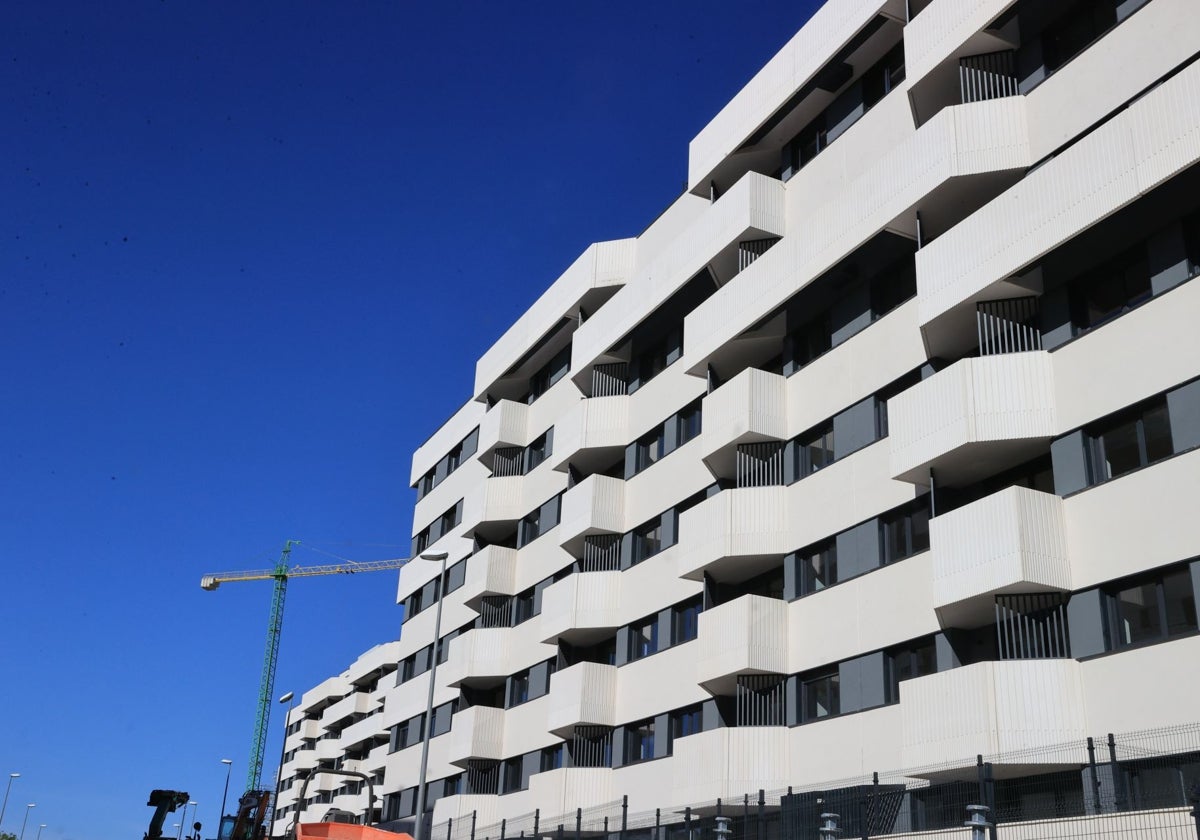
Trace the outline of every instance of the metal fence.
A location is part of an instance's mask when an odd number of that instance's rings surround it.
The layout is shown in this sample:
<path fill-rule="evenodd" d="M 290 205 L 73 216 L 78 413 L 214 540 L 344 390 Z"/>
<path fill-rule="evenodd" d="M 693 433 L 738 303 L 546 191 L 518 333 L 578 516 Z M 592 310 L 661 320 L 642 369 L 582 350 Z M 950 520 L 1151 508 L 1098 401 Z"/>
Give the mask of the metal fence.
<path fill-rule="evenodd" d="M 430 827 L 429 840 L 739 840 L 833 840 L 837 838 L 921 838 L 929 840 L 1059 840 L 1070 838 L 1123 838 L 1153 840 L 1200 840 L 1200 724 L 1089 738 L 1017 752 L 976 756 L 974 760 L 772 790 L 759 790 L 680 807 L 630 811 L 629 798 L 555 815 L 537 811 L 485 824 L 477 811 Z"/>

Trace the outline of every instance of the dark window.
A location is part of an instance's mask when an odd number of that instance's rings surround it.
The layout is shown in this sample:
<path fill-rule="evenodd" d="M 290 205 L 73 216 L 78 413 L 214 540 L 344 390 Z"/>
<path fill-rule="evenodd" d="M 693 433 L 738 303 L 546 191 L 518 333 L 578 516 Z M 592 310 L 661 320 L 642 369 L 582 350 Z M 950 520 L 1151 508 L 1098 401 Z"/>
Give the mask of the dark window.
<path fill-rule="evenodd" d="M 911 258 L 905 258 L 896 269 L 888 271 L 873 278 L 870 283 L 870 296 L 873 321 L 881 317 L 916 295 L 915 261 Z"/>
<path fill-rule="evenodd" d="M 1165 639 L 1194 632 L 1198 629 L 1196 603 L 1190 570 L 1185 566 L 1170 571 L 1134 580 L 1109 589 L 1109 642 L 1112 649 Z"/>
<path fill-rule="evenodd" d="M 884 564 L 892 563 L 929 549 L 929 512 L 927 500 L 900 512 L 886 515 L 880 518 Z"/>
<path fill-rule="evenodd" d="M 522 756 L 507 759 L 503 763 L 503 793 L 508 793 L 525 789 L 525 781 L 523 771 L 524 761 Z"/>
<path fill-rule="evenodd" d="M 677 417 L 678 424 L 677 429 L 677 446 L 681 446 L 698 436 L 701 432 L 702 414 L 701 403 L 696 403 L 682 410 Z"/>
<path fill-rule="evenodd" d="M 791 355 L 795 370 L 802 368 L 832 348 L 832 330 L 829 313 L 825 312 L 793 331 L 791 338 Z"/>
<path fill-rule="evenodd" d="M 564 767 L 565 742 L 556 745 L 542 749 L 540 757 L 540 772 L 546 772 Z"/>
<path fill-rule="evenodd" d="M 627 764 L 648 760 L 654 757 L 655 721 L 651 719 L 646 721 L 630 724 L 625 728 L 625 738 L 626 742 L 625 759 Z"/>
<path fill-rule="evenodd" d="M 671 713 L 671 734 L 673 740 L 701 732 L 703 727 L 702 722 L 702 711 L 701 706 L 697 705 L 678 710 Z"/>
<path fill-rule="evenodd" d="M 1075 279 L 1070 285 L 1070 296 L 1076 332 L 1082 332 L 1096 327 L 1129 310 L 1150 298 L 1152 293 L 1146 242 L 1140 243 L 1108 261 L 1103 265 Z"/>
<path fill-rule="evenodd" d="M 838 714 L 840 710 L 840 689 L 838 672 L 834 670 L 805 680 L 801 682 L 801 721 L 806 722 Z"/>
<path fill-rule="evenodd" d="M 517 547 L 522 547 L 558 525 L 559 521 L 561 496 L 555 496 L 522 519 L 519 529 Z"/>
<path fill-rule="evenodd" d="M 561 350 L 541 369 L 530 378 L 530 389 L 524 400 L 528 405 L 532 403 L 566 375 L 570 371 L 571 347 L 569 344 Z"/>
<path fill-rule="evenodd" d="M 1098 2 L 1087 0 L 1075 4 L 1043 31 L 1042 37 L 1044 60 L 1047 71 L 1051 73 L 1064 65 L 1117 23 L 1115 1 Z"/>
<path fill-rule="evenodd" d="M 647 349 L 640 352 L 634 362 L 634 366 L 637 372 L 635 387 L 630 388 L 630 393 L 647 383 L 668 367 L 681 356 L 682 348 L 682 330 L 679 326 L 669 330 L 663 340 Z"/>
<path fill-rule="evenodd" d="M 797 559 L 801 594 L 807 594 L 821 590 L 837 582 L 837 553 L 836 542 L 831 540 L 816 547 L 801 552 Z"/>
<path fill-rule="evenodd" d="M 630 626 L 630 642 L 629 661 L 634 661 L 657 652 L 658 648 L 658 626 L 657 615 L 656 615 Z"/>
<path fill-rule="evenodd" d="M 888 693 L 887 702 L 899 702 L 899 684 L 905 680 L 936 673 L 937 669 L 936 648 L 932 638 L 927 638 L 918 642 L 892 649 L 887 655 L 888 679 Z"/>
<path fill-rule="evenodd" d="M 1166 400 L 1160 397 L 1136 409 L 1105 421 L 1089 431 L 1091 446 L 1090 458 L 1093 484 L 1119 476 L 1167 457 L 1174 452 Z"/>
<path fill-rule="evenodd" d="M 802 478 L 832 463 L 835 459 L 833 423 L 830 421 L 798 438 L 795 450 L 795 473 L 798 478 Z"/>
<path fill-rule="evenodd" d="M 695 639 L 698 635 L 698 621 L 699 615 L 702 610 L 702 598 L 699 596 L 672 608 L 672 644 L 680 644 Z"/>
<path fill-rule="evenodd" d="M 638 563 L 660 552 L 663 548 L 662 539 L 662 517 L 660 516 L 636 529 L 633 534 L 633 553 L 632 560 L 634 564 Z"/>
<path fill-rule="evenodd" d="M 534 593 L 533 589 L 529 589 L 515 596 L 513 600 L 512 621 L 513 626 L 518 625 L 531 618 L 535 615 L 534 608 Z"/>
<path fill-rule="evenodd" d="M 508 707 L 513 707 L 528 701 L 529 697 L 530 679 L 530 674 L 529 669 L 516 674 L 509 678 L 509 696 Z"/>
<path fill-rule="evenodd" d="M 552 429 L 541 435 L 525 449 L 523 471 L 527 473 L 533 470 L 552 454 Z"/>
<path fill-rule="evenodd" d="M 661 426 L 638 440 L 636 444 L 635 463 L 635 471 L 639 472 L 647 468 L 662 458 L 664 453 L 664 439 Z"/>
<path fill-rule="evenodd" d="M 466 567 L 466 560 L 463 560 L 450 567 L 447 571 L 447 592 L 453 592 L 465 583 Z"/>
<path fill-rule="evenodd" d="M 419 501 L 443 480 L 476 452 L 478 441 L 478 426 L 465 438 L 451 449 L 438 463 L 418 480 L 415 486 Z"/>

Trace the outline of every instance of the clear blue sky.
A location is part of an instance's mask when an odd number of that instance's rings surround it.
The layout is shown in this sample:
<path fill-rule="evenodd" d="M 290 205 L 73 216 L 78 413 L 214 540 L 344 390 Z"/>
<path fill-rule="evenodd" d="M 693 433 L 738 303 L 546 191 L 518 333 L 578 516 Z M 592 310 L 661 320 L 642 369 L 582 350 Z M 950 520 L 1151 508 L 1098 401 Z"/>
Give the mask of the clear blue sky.
<path fill-rule="evenodd" d="M 0 27 L 0 709 L 0 784 L 19 771 L 2 829 L 18 833 L 27 802 L 35 802 L 26 836 L 46 822 L 43 840 L 138 840 L 146 829 L 150 788 L 188 789 L 209 836 L 219 810 L 225 756 L 234 759 L 230 800 L 242 789 L 270 595 L 269 583 L 230 585 L 208 594 L 197 586 L 203 573 L 269 566 L 288 537 L 354 560 L 405 556 L 414 494 L 407 486 L 411 451 L 470 394 L 474 360 L 591 241 L 634 235 L 678 194 L 686 175 L 686 143 L 807 18 L 812 3 L 796 0 L 499 3 L 261 2 L 9 0 Z M 361 577 L 296 580 L 290 588 L 276 693 L 305 690 L 400 631 L 393 572 Z M 282 718 L 275 717 L 264 775 L 274 778 Z M 296 560 L 319 563 L 326 555 L 299 550 Z"/>

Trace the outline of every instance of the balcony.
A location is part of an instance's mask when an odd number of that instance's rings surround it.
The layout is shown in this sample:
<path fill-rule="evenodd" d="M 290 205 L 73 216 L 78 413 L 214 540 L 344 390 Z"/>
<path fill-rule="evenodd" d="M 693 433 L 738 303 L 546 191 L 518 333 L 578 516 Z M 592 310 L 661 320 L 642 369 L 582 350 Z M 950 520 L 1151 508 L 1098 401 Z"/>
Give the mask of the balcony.
<path fill-rule="evenodd" d="M 515 670 L 510 664 L 510 639 L 512 632 L 510 628 L 485 628 L 475 630 L 451 640 L 448 658 L 442 668 L 448 686 L 457 687 L 464 684 L 477 683 L 484 685 L 495 685 Z"/>
<path fill-rule="evenodd" d="M 625 482 L 620 479 L 593 474 L 568 490 L 563 496 L 559 530 L 560 545 L 570 553 L 578 557 L 582 553 L 583 538 L 588 535 L 605 533 L 620 534 L 626 530 L 624 510 Z"/>
<path fill-rule="evenodd" d="M 466 768 L 467 762 L 474 759 L 499 760 L 503 758 L 504 720 L 504 709 L 474 706 L 455 713 L 449 736 L 447 762 Z"/>
<path fill-rule="evenodd" d="M 575 644 L 588 644 L 608 635 L 622 624 L 620 608 L 622 573 L 618 571 L 598 571 L 571 575 L 547 588 L 542 596 L 541 633 L 543 643 L 556 643 L 560 638 Z"/>
<path fill-rule="evenodd" d="M 733 476 L 736 446 L 743 443 L 787 440 L 788 430 L 786 379 L 782 376 L 752 368 L 748 368 L 706 396 L 703 401 L 702 457 L 715 476 Z"/>
<path fill-rule="evenodd" d="M 1071 571 L 1062 498 L 1055 495 L 1014 486 L 934 518 L 929 525 L 933 564 L 934 602 L 943 626 L 975 627 L 993 616 L 995 594 L 1071 590 Z"/>
<path fill-rule="evenodd" d="M 507 447 L 524 447 L 529 443 L 527 423 L 528 417 L 528 405 L 510 400 L 500 399 L 486 413 L 480 423 L 479 432 L 479 443 L 475 457 L 486 466 L 491 467 L 496 449 Z"/>
<path fill-rule="evenodd" d="M 787 486 L 732 489 L 719 493 L 681 514 L 678 576 L 693 580 L 702 580 L 704 572 L 720 575 L 733 568 L 782 556 L 795 548 L 788 524 Z"/>
<path fill-rule="evenodd" d="M 321 739 L 316 743 L 314 751 L 315 756 L 318 761 L 335 759 L 344 755 L 344 747 L 340 737 Z"/>
<path fill-rule="evenodd" d="M 579 401 L 555 426 L 554 452 L 549 459 L 554 470 L 565 471 L 569 462 L 585 473 L 602 470 L 618 458 L 631 439 L 629 431 L 629 397 L 620 395 L 587 398 Z"/>
<path fill-rule="evenodd" d="M 983 662 L 901 682 L 900 699 L 902 730 L 902 761 L 905 768 L 947 764 L 974 765 L 976 754 L 993 755 L 1081 741 L 1087 736 L 1079 662 L 1071 659 L 1046 659 Z M 1078 756 L 1071 752 L 1062 763 L 1078 767 Z"/>
<path fill-rule="evenodd" d="M 387 737 L 388 729 L 384 724 L 384 714 L 374 714 L 348 726 L 342 732 L 342 742 L 348 746 L 357 745 L 381 737 Z"/>
<path fill-rule="evenodd" d="M 1050 439 L 1057 432 L 1053 373 L 1049 354 L 1039 351 L 963 359 L 888 401 L 888 418 L 891 447 L 890 471 L 893 478 L 927 485 L 931 468 L 940 480 L 953 484 L 967 484 L 1019 463 L 1047 449 Z"/>
<path fill-rule="evenodd" d="M 293 759 L 288 764 L 293 773 L 310 771 L 316 767 L 318 762 L 318 758 L 316 750 L 311 748 L 297 752 Z"/>
<path fill-rule="evenodd" d="M 755 595 L 746 595 L 726 604 L 702 612 L 699 619 L 699 656 L 697 666 L 697 682 L 713 694 L 732 694 L 738 674 L 788 674 L 788 615 L 786 602 Z"/>
<path fill-rule="evenodd" d="M 616 693 L 618 674 L 616 666 L 587 662 L 582 662 L 554 673 L 551 678 L 550 705 L 547 715 L 547 727 L 550 732 L 565 738 L 576 725 L 595 725 L 614 726 L 616 722 Z"/>
<path fill-rule="evenodd" d="M 461 589 L 461 596 L 466 606 L 477 611 L 483 598 L 490 595 L 511 595 L 516 593 L 517 550 L 490 544 L 469 557 L 464 583 Z"/>
<path fill-rule="evenodd" d="M 765 789 L 782 789 L 793 781 L 790 764 L 792 738 L 790 730 L 773 727 L 722 727 L 678 739 L 673 743 L 674 755 L 671 766 L 676 796 L 685 801 L 714 801 L 720 797 L 729 797 L 732 792 Z"/>
<path fill-rule="evenodd" d="M 354 691 L 330 706 L 324 711 L 321 721 L 323 729 L 328 730 L 336 728 L 348 718 L 356 714 L 364 714 L 373 710 L 378 706 L 378 699 L 373 697 L 369 692 L 361 691 Z"/>

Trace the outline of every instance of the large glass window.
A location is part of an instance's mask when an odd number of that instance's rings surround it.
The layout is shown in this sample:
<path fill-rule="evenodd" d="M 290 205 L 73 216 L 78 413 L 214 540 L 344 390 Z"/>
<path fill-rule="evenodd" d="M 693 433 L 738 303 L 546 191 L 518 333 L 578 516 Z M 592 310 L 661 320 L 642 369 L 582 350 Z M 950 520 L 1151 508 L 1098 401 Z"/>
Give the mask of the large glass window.
<path fill-rule="evenodd" d="M 701 732 L 703 728 L 701 706 L 695 705 L 671 713 L 671 734 L 673 740 Z"/>
<path fill-rule="evenodd" d="M 630 626 L 630 642 L 629 661 L 634 661 L 654 653 L 658 651 L 658 627 L 657 614 Z"/>
<path fill-rule="evenodd" d="M 695 639 L 698 635 L 698 621 L 699 615 L 702 610 L 702 599 L 698 597 L 687 602 L 675 606 L 672 610 L 672 644 L 680 644 Z"/>
<path fill-rule="evenodd" d="M 1182 566 L 1170 571 L 1116 585 L 1108 591 L 1109 601 L 1109 639 L 1111 648 L 1118 648 L 1161 640 L 1194 632 L 1198 629 L 1196 600 L 1189 566 Z"/>
<path fill-rule="evenodd" d="M 1077 331 L 1085 331 L 1094 328 L 1131 309 L 1152 297 L 1146 242 L 1141 242 L 1132 248 L 1073 281 L 1071 285 L 1071 296 L 1074 311 L 1073 315 Z"/>
<path fill-rule="evenodd" d="M 929 549 L 929 509 L 926 501 L 904 511 L 881 517 L 880 522 L 884 563 L 889 564 Z"/>
<path fill-rule="evenodd" d="M 834 433 L 832 420 L 797 440 L 795 471 L 797 478 L 802 478 L 830 464 L 835 460 L 834 443 Z"/>
<path fill-rule="evenodd" d="M 837 582 L 837 555 L 836 542 L 831 540 L 823 544 L 800 553 L 798 559 L 801 594 L 807 594 L 821 590 Z"/>
<path fill-rule="evenodd" d="M 807 722 L 840 713 L 840 688 L 838 671 L 834 670 L 805 680 L 801 684 L 801 721 Z"/>
<path fill-rule="evenodd" d="M 655 726 L 654 720 L 650 719 L 642 722 L 631 724 L 626 727 L 626 743 L 625 760 L 627 764 L 648 760 L 654 758 Z"/>
<path fill-rule="evenodd" d="M 677 417 L 678 424 L 677 429 L 677 446 L 681 446 L 698 436 L 701 431 L 702 412 L 700 403 L 696 403 L 682 410 Z"/>
<path fill-rule="evenodd" d="M 899 702 L 899 685 L 903 681 L 937 672 L 936 645 L 931 637 L 896 648 L 887 653 L 888 683 L 888 702 Z"/>
<path fill-rule="evenodd" d="M 1119 476 L 1172 455 L 1173 447 L 1169 416 L 1165 399 L 1159 398 L 1134 410 L 1104 422 L 1090 432 L 1092 444 L 1091 454 L 1092 478 L 1094 482 L 1101 482 Z"/>
<path fill-rule="evenodd" d="M 569 344 L 561 350 L 541 369 L 530 378 L 530 389 L 524 401 L 530 404 L 547 391 L 570 371 L 571 348 Z"/>
<path fill-rule="evenodd" d="M 633 563 L 638 563 L 660 552 L 663 548 L 662 539 L 662 517 L 660 516 L 634 530 L 633 538 Z"/>

